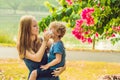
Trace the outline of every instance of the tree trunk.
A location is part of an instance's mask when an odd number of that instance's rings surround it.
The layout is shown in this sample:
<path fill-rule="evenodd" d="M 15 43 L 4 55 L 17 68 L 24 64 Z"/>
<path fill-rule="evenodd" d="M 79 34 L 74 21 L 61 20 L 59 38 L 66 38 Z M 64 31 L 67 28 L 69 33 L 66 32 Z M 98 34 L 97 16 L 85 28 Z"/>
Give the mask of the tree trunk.
<path fill-rule="evenodd" d="M 95 43 L 96 39 L 95 41 L 95 36 L 94 34 L 93 43 L 92 49 L 95 50 Z"/>

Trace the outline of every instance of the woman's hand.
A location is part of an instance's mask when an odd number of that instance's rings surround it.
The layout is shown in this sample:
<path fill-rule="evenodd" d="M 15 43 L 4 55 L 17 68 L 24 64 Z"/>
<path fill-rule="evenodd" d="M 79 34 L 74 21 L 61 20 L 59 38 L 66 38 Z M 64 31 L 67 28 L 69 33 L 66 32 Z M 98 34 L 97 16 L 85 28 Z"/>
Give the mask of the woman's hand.
<path fill-rule="evenodd" d="M 66 66 L 62 67 L 60 67 L 53 71 L 51 74 L 54 74 L 52 75 L 56 77 L 59 76 L 66 68 Z"/>
<path fill-rule="evenodd" d="M 50 35 L 48 31 L 46 31 L 45 33 L 44 31 L 43 38 L 44 36 L 44 41 L 48 41 L 51 37 L 51 33 Z"/>

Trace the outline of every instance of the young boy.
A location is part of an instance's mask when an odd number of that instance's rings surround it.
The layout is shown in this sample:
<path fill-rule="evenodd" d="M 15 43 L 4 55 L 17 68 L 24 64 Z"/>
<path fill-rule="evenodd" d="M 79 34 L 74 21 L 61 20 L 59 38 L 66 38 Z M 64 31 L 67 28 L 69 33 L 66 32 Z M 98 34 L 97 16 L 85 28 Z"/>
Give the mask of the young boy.
<path fill-rule="evenodd" d="M 50 23 L 49 27 L 49 31 L 51 35 L 52 40 L 53 38 L 53 43 L 50 48 L 48 59 L 48 64 L 44 65 L 40 67 L 42 72 L 43 71 L 50 69 L 50 70 L 54 70 L 59 67 L 63 67 L 65 64 L 65 55 L 66 57 L 64 45 L 61 39 L 65 34 L 66 30 L 65 24 L 64 26 L 61 22 L 54 21 L 56 22 L 54 22 Z M 36 70 L 35 74 L 32 74 L 31 72 L 30 79 L 28 80 L 36 80 L 37 75 L 37 71 Z M 50 80 L 60 80 L 59 77 L 51 77 Z M 45 72 L 44 75 L 46 75 Z"/>

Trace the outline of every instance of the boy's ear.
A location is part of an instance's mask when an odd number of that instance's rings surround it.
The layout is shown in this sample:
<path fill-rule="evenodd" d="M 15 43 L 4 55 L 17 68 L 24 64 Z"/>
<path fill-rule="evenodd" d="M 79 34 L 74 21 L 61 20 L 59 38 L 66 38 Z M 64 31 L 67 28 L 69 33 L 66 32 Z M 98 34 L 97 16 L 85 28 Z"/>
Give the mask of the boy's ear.
<path fill-rule="evenodd" d="M 62 35 L 61 34 L 60 30 L 59 32 L 58 30 L 58 36 Z"/>
<path fill-rule="evenodd" d="M 57 36 L 60 36 L 59 32 L 58 34 L 57 32 Z"/>

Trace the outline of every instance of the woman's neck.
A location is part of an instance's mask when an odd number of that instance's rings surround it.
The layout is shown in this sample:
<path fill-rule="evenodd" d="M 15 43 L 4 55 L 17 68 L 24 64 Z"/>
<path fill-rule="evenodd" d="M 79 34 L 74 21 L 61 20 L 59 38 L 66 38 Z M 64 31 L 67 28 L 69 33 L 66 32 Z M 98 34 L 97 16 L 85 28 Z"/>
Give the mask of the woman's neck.
<path fill-rule="evenodd" d="M 31 38 L 32 41 L 36 40 L 35 39 L 35 35 L 32 35 Z"/>

